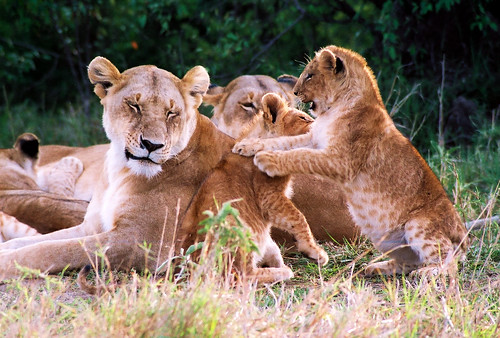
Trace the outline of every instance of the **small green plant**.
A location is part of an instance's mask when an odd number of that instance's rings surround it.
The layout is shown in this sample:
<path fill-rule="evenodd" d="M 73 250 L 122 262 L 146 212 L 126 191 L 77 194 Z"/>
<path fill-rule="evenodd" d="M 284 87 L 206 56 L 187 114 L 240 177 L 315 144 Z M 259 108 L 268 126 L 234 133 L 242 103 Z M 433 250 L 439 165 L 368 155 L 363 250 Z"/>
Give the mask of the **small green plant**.
<path fill-rule="evenodd" d="M 247 264 L 247 257 L 253 252 L 258 252 L 258 248 L 251 238 L 251 233 L 243 224 L 240 219 L 238 210 L 230 205 L 238 200 L 224 202 L 216 214 L 209 210 L 203 213 L 209 217 L 200 222 L 201 229 L 198 232 L 205 235 L 205 243 L 200 256 L 200 264 L 206 264 L 208 261 L 215 265 L 216 269 L 219 273 L 227 272 L 231 271 L 235 258 L 239 258 L 243 267 Z"/>

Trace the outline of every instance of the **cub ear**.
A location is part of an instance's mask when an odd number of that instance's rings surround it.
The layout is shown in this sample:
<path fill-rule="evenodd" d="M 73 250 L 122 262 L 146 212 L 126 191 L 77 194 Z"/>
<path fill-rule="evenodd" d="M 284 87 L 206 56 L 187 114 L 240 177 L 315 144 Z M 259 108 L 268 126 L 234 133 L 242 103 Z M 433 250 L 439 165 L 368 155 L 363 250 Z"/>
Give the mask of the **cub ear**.
<path fill-rule="evenodd" d="M 216 85 L 211 84 L 208 89 L 207 93 L 203 96 L 203 103 L 206 104 L 214 106 L 218 105 L 222 100 L 223 99 L 225 87 L 223 87 Z"/>
<path fill-rule="evenodd" d="M 277 79 L 278 83 L 286 90 L 292 92 L 293 92 L 293 89 L 298 80 L 298 78 L 292 75 L 284 74 L 285 75 L 280 75 Z"/>
<path fill-rule="evenodd" d="M 194 105 L 196 109 L 201 105 L 203 97 L 206 93 L 209 87 L 210 79 L 208 73 L 204 67 L 200 66 L 195 66 L 186 73 L 182 80 L 183 86 L 188 92 L 190 96 L 194 98 Z"/>
<path fill-rule="evenodd" d="M 117 68 L 107 59 L 103 57 L 95 57 L 91 62 L 88 67 L 88 76 L 91 83 L 95 85 L 94 91 L 98 97 L 102 99 L 106 96 L 108 88 L 114 85 L 119 80 L 121 75 Z"/>
<path fill-rule="evenodd" d="M 343 71 L 344 67 L 343 61 L 337 56 L 329 50 L 325 49 L 320 52 L 319 57 L 319 64 L 321 69 L 328 72 L 333 72 L 337 74 L 342 71 Z"/>
<path fill-rule="evenodd" d="M 13 147 L 19 152 L 25 156 L 32 159 L 37 159 L 39 152 L 39 140 L 34 134 L 28 133 L 24 133 L 18 137 Z"/>
<path fill-rule="evenodd" d="M 281 111 L 287 108 L 287 104 L 278 94 L 272 93 L 266 93 L 262 98 L 263 114 L 264 120 L 268 122 L 275 123 Z"/>

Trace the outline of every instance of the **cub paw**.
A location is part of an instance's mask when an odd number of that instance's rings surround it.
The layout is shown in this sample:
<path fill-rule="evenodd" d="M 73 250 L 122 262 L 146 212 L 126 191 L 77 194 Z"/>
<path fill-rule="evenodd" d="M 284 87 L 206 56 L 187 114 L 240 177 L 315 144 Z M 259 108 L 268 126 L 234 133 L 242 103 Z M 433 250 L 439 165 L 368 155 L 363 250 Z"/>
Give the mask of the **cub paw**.
<path fill-rule="evenodd" d="M 363 275 L 368 277 L 372 276 L 385 275 L 394 275 L 395 273 L 399 273 L 396 262 L 394 260 L 390 260 L 388 261 L 378 262 L 370 264 L 365 268 Z"/>
<path fill-rule="evenodd" d="M 311 259 L 312 259 L 318 263 L 318 265 L 323 266 L 327 264 L 329 260 L 329 258 L 325 250 L 324 250 L 319 246 L 318 245 L 310 246 L 311 245 L 301 246 L 300 243 L 298 246 L 298 250 L 306 255 Z"/>
<path fill-rule="evenodd" d="M 254 160 L 254 164 L 263 172 L 264 172 L 271 177 L 278 176 L 282 176 L 287 175 L 280 170 L 276 156 L 271 152 L 260 152 L 255 155 Z"/>
<path fill-rule="evenodd" d="M 248 140 L 243 140 L 235 144 L 235 145 L 232 150 L 233 153 L 236 153 L 243 156 L 251 156 L 264 149 L 264 145 L 261 140 L 257 139 L 246 139 Z"/>

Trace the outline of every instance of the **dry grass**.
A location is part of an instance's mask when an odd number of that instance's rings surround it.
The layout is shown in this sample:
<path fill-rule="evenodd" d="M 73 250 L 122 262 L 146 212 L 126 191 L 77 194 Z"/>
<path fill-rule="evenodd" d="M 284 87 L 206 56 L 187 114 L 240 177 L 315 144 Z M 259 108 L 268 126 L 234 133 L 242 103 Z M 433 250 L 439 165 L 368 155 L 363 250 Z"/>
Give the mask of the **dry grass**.
<path fill-rule="evenodd" d="M 359 245 L 325 246 L 331 257 L 330 263 L 320 271 L 317 266 L 298 254 L 287 254 L 286 259 L 296 273 L 296 277 L 288 282 L 275 285 L 258 287 L 248 283 L 229 285 L 210 263 L 195 267 L 192 272 L 176 282 L 148 275 L 139 275 L 133 272 L 116 274 L 114 278 L 122 281 L 114 291 L 98 296 L 85 295 L 76 285 L 74 273 L 64 277 L 46 276 L 33 280 L 15 280 L 1 286 L 0 327 L 4 336 L 55 336 L 60 335 L 83 336 L 176 336 L 304 336 L 476 336 L 495 337 L 499 335 L 500 304 L 500 277 L 499 226 L 495 224 L 472 234 L 473 244 L 466 261 L 461 264 L 457 275 L 432 279 L 413 278 L 402 276 L 386 278 L 362 278 L 356 274 L 375 255 L 369 242 L 363 240 Z"/>

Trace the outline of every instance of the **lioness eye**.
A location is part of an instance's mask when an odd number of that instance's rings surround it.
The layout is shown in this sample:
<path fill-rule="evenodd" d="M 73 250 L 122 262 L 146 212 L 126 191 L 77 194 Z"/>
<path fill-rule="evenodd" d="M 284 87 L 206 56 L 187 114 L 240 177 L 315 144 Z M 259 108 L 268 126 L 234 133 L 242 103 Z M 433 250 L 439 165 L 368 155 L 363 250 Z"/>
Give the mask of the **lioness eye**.
<path fill-rule="evenodd" d="M 140 107 L 137 103 L 133 103 L 129 102 L 128 104 L 135 112 L 139 114 L 141 113 L 141 109 Z"/>
<path fill-rule="evenodd" d="M 313 76 L 313 74 L 312 73 L 308 73 L 305 80 L 310 80 Z"/>

